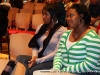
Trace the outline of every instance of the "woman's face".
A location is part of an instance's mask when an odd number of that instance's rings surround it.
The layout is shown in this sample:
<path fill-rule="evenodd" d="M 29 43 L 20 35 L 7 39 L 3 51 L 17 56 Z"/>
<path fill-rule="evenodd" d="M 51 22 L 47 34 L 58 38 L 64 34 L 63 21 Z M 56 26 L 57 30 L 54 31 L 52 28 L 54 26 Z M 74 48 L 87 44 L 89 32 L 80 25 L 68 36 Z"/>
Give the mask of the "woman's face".
<path fill-rule="evenodd" d="M 49 24 L 51 22 L 51 18 L 50 13 L 46 10 L 44 8 L 42 12 L 44 24 Z"/>
<path fill-rule="evenodd" d="M 80 15 L 77 13 L 75 9 L 69 9 L 66 14 L 67 15 L 66 18 L 67 22 L 69 27 L 74 29 L 78 27 L 80 20 Z"/>

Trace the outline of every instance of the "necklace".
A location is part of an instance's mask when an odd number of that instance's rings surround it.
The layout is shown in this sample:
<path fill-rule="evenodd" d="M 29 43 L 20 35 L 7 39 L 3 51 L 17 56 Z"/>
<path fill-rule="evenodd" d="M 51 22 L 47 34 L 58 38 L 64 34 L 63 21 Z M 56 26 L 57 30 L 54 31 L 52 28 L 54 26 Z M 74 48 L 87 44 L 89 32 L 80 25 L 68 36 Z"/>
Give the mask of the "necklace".
<path fill-rule="evenodd" d="M 86 27 L 85 25 L 81 31 L 78 32 L 80 33 L 75 34 L 74 37 L 74 41 L 76 41 L 79 37 L 82 32 L 86 29 Z"/>

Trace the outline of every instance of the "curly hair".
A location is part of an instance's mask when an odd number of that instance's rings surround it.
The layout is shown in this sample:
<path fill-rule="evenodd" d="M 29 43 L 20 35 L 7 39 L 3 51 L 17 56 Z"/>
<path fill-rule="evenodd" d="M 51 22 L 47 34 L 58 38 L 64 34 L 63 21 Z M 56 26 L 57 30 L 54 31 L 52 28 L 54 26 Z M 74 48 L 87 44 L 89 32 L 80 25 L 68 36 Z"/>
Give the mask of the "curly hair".
<path fill-rule="evenodd" d="M 76 11 L 79 15 L 84 15 L 80 17 L 84 20 L 84 22 L 86 25 L 90 25 L 91 20 L 91 16 L 89 11 L 86 7 L 85 5 L 81 4 L 74 4 L 68 9 L 75 9 Z"/>

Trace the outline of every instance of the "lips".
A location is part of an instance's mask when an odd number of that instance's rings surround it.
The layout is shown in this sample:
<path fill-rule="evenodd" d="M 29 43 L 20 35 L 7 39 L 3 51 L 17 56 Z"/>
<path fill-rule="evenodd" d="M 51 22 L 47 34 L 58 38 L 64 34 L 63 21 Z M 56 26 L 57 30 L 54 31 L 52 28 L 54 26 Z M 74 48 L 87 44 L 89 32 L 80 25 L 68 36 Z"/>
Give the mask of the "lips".
<path fill-rule="evenodd" d="M 69 20 L 69 21 L 66 22 L 69 24 L 73 23 Z"/>

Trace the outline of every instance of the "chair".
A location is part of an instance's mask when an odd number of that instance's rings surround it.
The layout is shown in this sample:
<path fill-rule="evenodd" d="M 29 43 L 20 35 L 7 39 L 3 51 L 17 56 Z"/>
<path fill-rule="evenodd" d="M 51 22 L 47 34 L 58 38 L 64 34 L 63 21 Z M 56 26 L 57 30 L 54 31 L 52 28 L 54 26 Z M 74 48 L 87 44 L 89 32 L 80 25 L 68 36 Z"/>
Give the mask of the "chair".
<path fill-rule="evenodd" d="M 20 12 L 19 11 L 19 9 L 15 7 L 14 7 L 10 9 L 8 13 L 8 18 L 9 20 L 8 25 L 9 29 L 10 27 L 15 25 L 15 24 L 14 20 L 15 22 L 16 13 Z"/>
<path fill-rule="evenodd" d="M 18 55 L 30 55 L 31 57 L 32 53 L 32 48 L 29 48 L 28 45 L 29 42 L 33 36 L 32 34 L 24 33 L 18 33 L 14 34 L 11 34 L 10 37 L 10 57 L 16 58 Z"/>
<path fill-rule="evenodd" d="M 17 28 L 28 30 L 29 28 L 29 27 L 31 20 L 31 16 L 33 16 L 29 13 L 17 13 L 16 16 L 15 21 L 16 25 L 16 29 Z"/>
<path fill-rule="evenodd" d="M 23 8 L 25 9 L 20 9 L 20 13 L 28 13 L 33 14 L 34 12 L 35 11 L 29 8 Z"/>
<path fill-rule="evenodd" d="M 16 56 L 21 55 L 19 54 L 26 55 L 31 55 L 31 48 L 28 47 L 28 43 L 34 35 L 35 34 L 27 33 L 29 32 L 25 33 L 21 32 L 23 33 L 19 33 L 11 34 L 10 37 L 10 48 L 9 46 L 10 49 L 8 53 L 9 54 L 6 54 L 0 53 L 0 59 L 10 59 L 15 60 Z"/>
<path fill-rule="evenodd" d="M 4 36 L 0 39 L 0 44 L 1 52 L 2 54 L 2 43 L 7 43 L 8 49 L 8 55 L 10 50 L 9 49 L 9 35 L 8 31 L 7 31 Z"/>
<path fill-rule="evenodd" d="M 15 60 L 16 62 L 16 57 L 19 55 L 30 55 L 31 57 L 32 53 L 32 48 L 29 48 L 28 45 L 29 42 L 34 35 L 26 33 L 19 33 L 15 34 L 11 34 L 10 37 L 10 58 L 11 60 Z M 24 67 L 25 66 L 20 63 L 18 61 L 17 64 L 14 69 L 11 75 L 25 75 L 25 72 L 26 68 Z M 1 73 L 5 67 L 8 61 L 9 61 L 8 56 L 8 54 L 4 54 L 0 53 L 0 75 L 1 75 Z"/>
<path fill-rule="evenodd" d="M 32 27 L 35 31 L 39 25 L 44 23 L 43 22 L 42 14 L 33 14 L 32 17 Z"/>
<path fill-rule="evenodd" d="M 34 12 L 36 14 L 41 14 L 42 12 L 43 7 L 47 4 L 43 3 L 35 3 Z"/>
<path fill-rule="evenodd" d="M 23 6 L 23 9 L 30 9 L 34 10 L 34 3 L 30 2 L 26 2 Z"/>
<path fill-rule="evenodd" d="M 12 75 L 25 75 L 25 70 L 26 70 L 24 66 L 25 65 L 20 64 L 22 63 L 17 62 L 17 63 L 11 74 Z M 0 59 L 0 75 L 1 75 L 2 72 L 6 66 L 9 61 L 10 60 L 4 59 Z"/>

